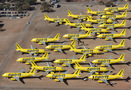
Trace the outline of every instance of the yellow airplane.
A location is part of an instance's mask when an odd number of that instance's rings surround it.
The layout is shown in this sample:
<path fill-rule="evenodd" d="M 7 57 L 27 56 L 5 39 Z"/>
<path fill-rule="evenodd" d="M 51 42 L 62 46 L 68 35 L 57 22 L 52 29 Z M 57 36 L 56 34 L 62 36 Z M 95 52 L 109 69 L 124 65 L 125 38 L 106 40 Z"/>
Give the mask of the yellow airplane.
<path fill-rule="evenodd" d="M 108 81 L 109 80 L 121 78 L 125 77 L 124 76 L 123 71 L 124 73 L 124 69 L 121 69 L 119 73 L 116 75 L 110 75 L 108 74 L 112 71 L 107 72 L 105 75 L 92 75 L 87 78 L 92 79 L 94 79 L 92 80 L 97 79 L 98 81 L 98 82 L 102 83 L 103 82 L 107 84 L 108 85 L 109 84 Z"/>
<path fill-rule="evenodd" d="M 99 19 L 93 19 L 89 17 L 86 18 L 88 18 L 87 21 L 93 23 L 98 23 L 98 25 L 105 23 L 112 23 L 115 22 L 111 19 L 110 18 L 106 19 L 102 19 L 98 18 Z"/>
<path fill-rule="evenodd" d="M 96 50 L 103 50 L 105 52 L 109 52 L 107 51 L 114 52 L 111 50 L 121 48 L 121 47 L 125 47 L 125 40 L 123 40 L 119 43 L 121 44 L 116 45 L 112 45 L 112 43 L 111 43 L 108 45 L 103 45 L 97 46 L 93 49 Z"/>
<path fill-rule="evenodd" d="M 92 11 L 88 6 L 87 8 L 88 12 L 86 12 L 91 14 L 98 15 L 107 15 L 114 14 L 112 12 L 104 11 L 99 11 L 101 10 L 97 11 Z"/>
<path fill-rule="evenodd" d="M 61 24 L 66 21 L 64 20 L 67 18 L 59 18 L 57 15 L 57 18 L 49 18 L 49 17 L 45 12 L 44 16 L 45 16 L 44 20 L 49 20 L 47 21 L 52 22 L 57 23 L 57 25 Z"/>
<path fill-rule="evenodd" d="M 30 62 L 32 66 L 31 67 L 31 68 L 35 68 L 35 69 L 44 71 L 46 71 L 42 74 L 47 73 L 54 71 L 62 71 L 66 70 L 61 67 L 51 66 L 47 61 L 47 66 L 37 66 L 35 62 L 31 60 Z"/>
<path fill-rule="evenodd" d="M 17 47 L 16 51 L 19 51 L 23 53 L 21 54 L 26 53 L 30 53 L 26 56 L 31 55 L 36 55 L 40 53 L 43 53 L 48 52 L 43 49 L 35 49 L 31 44 L 31 49 L 25 49 L 21 48 L 21 46 L 17 43 L 16 42 L 16 47 Z"/>
<path fill-rule="evenodd" d="M 125 61 L 125 57 L 124 59 L 125 54 L 123 54 L 117 59 L 111 59 L 112 57 L 111 55 L 109 58 L 105 59 L 96 59 L 92 61 L 92 63 L 99 64 L 101 64 L 101 66 L 105 66 L 112 67 L 109 65 L 115 63 L 124 62 Z"/>
<path fill-rule="evenodd" d="M 69 66 L 70 68 L 71 64 L 75 64 L 73 63 L 77 62 L 81 63 L 79 62 L 85 62 L 86 60 L 86 54 L 82 54 L 84 55 L 79 59 L 75 59 L 74 60 L 75 56 L 69 59 L 57 59 L 53 62 L 55 63 L 59 63 L 63 65 L 61 66 Z"/>
<path fill-rule="evenodd" d="M 30 60 L 33 60 L 35 62 L 43 61 L 44 60 L 48 60 L 49 59 L 48 52 L 47 52 L 41 57 L 26 57 L 18 58 L 17 61 L 20 62 L 25 62 L 25 64 L 30 64 Z"/>
<path fill-rule="evenodd" d="M 91 67 L 81 67 L 81 65 L 77 62 L 75 62 L 76 67 L 73 68 L 78 69 L 82 71 L 86 71 L 90 72 L 86 75 L 90 75 L 94 73 L 97 74 L 99 73 L 97 72 L 101 72 L 108 71 L 110 70 L 104 67 L 96 67 L 91 63 L 89 63 Z"/>
<path fill-rule="evenodd" d="M 128 5 L 130 4 L 128 3 L 123 7 L 110 7 L 103 9 L 106 11 L 116 12 L 124 10 L 129 9 Z"/>
<path fill-rule="evenodd" d="M 59 41 L 60 40 L 59 35 L 60 37 L 60 33 L 59 33 L 53 38 L 49 38 L 51 35 L 45 38 L 34 38 L 30 41 L 35 42 L 41 45 L 41 44 L 46 45 L 46 43 L 50 42 Z"/>
<path fill-rule="evenodd" d="M 70 28 L 74 27 L 81 28 L 81 24 L 83 24 L 87 27 L 93 27 L 93 25 L 86 23 L 81 23 L 78 21 L 77 20 L 78 23 L 72 23 L 67 19 L 64 20 L 66 21 L 65 25 L 68 25 L 72 27 Z"/>
<path fill-rule="evenodd" d="M 72 17 L 73 19 L 77 19 L 82 21 L 86 21 L 87 20 L 87 16 L 89 16 L 90 18 L 94 18 L 92 16 L 86 15 L 82 15 L 80 12 L 80 15 L 76 15 L 72 14 L 72 13 L 69 9 L 68 12 L 68 17 Z"/>
<path fill-rule="evenodd" d="M 44 48 L 49 49 L 54 49 L 55 52 L 59 51 L 62 52 L 64 52 L 61 50 L 66 49 L 70 49 L 70 45 L 75 46 L 75 44 L 76 40 L 75 40 L 73 41 L 72 42 L 72 43 L 68 45 L 64 45 L 65 43 L 65 42 L 60 45 L 49 45 Z"/>
<path fill-rule="evenodd" d="M 51 72 L 50 74 L 46 75 L 46 77 L 51 78 L 55 78 L 55 80 L 56 82 L 60 81 L 61 82 L 65 82 L 62 80 L 70 78 L 76 78 L 77 76 L 77 78 L 82 75 L 80 75 L 80 70 L 78 70 L 80 69 L 76 70 L 74 74 L 67 74 L 70 70 L 67 71 L 63 73 L 57 73 Z"/>
<path fill-rule="evenodd" d="M 5 73 L 1 76 L 6 77 L 8 78 L 8 77 L 12 79 L 10 80 L 15 80 L 20 81 L 20 78 L 26 77 L 35 76 L 36 74 L 35 68 L 31 68 L 33 69 L 28 73 L 23 73 L 25 69 L 24 69 L 17 73 L 12 72 L 8 73 Z"/>
<path fill-rule="evenodd" d="M 84 46 L 83 45 L 84 49 L 77 49 L 71 45 L 71 47 L 70 51 L 73 51 L 77 53 L 75 54 L 80 53 L 87 54 L 88 56 L 92 56 L 92 54 L 96 54 L 101 53 L 101 51 L 94 49 L 89 49 Z"/>
<path fill-rule="evenodd" d="M 80 34 L 83 32 L 81 32 L 77 34 L 67 34 L 63 35 L 64 38 L 68 38 L 69 39 L 70 37 L 70 40 L 78 40 L 82 38 L 86 38 L 92 36 L 91 31 L 90 31 L 85 34 Z"/>
<path fill-rule="evenodd" d="M 121 24 L 114 24 L 116 23 L 108 24 L 102 24 L 98 26 L 100 27 L 104 27 L 105 28 L 114 30 L 114 28 L 125 26 L 126 26 L 126 20 L 127 19 L 123 20 Z"/>
<path fill-rule="evenodd" d="M 111 18 L 109 19 L 115 20 L 121 18 L 127 17 L 127 11 L 126 11 L 121 15 L 102 15 L 101 18 L 104 19 Z"/>
<path fill-rule="evenodd" d="M 114 34 L 114 32 L 113 32 L 110 34 L 100 34 L 96 37 L 101 38 L 105 38 L 105 40 L 113 40 L 115 38 L 119 37 L 126 36 L 126 29 L 125 29 L 119 34 Z"/>
<path fill-rule="evenodd" d="M 93 35 L 93 33 L 99 34 L 102 33 L 109 32 L 109 29 L 105 29 L 97 28 L 94 26 L 94 28 L 86 28 L 82 23 L 81 25 L 82 29 L 81 27 L 80 30 L 83 30 L 88 32 L 91 31 Z"/>

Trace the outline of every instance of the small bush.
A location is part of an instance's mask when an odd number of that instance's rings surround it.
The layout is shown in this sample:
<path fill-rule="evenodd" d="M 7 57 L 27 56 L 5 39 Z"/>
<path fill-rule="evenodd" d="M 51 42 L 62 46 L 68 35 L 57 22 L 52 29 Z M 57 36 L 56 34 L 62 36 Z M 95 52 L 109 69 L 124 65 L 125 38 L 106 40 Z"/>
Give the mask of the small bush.
<path fill-rule="evenodd" d="M 108 7 L 115 5 L 111 2 L 109 0 L 106 4 L 105 2 L 105 6 Z"/>

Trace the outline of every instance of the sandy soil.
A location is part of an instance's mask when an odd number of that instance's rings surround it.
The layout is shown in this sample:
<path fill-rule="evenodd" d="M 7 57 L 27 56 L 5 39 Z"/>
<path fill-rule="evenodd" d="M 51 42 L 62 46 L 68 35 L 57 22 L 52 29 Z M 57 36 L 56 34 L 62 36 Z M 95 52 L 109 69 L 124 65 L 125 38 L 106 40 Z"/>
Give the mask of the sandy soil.
<path fill-rule="evenodd" d="M 23 69 L 26 68 L 25 72 L 29 72 L 30 71 L 29 67 L 31 66 L 29 65 L 25 65 L 24 63 L 20 63 L 16 61 L 16 59 L 22 57 L 26 56 L 26 54 L 22 56 L 20 52 L 16 52 L 14 47 L 15 47 L 15 43 L 19 43 L 20 44 L 22 48 L 30 48 L 30 45 L 32 45 L 36 48 L 40 48 L 43 49 L 46 47 L 43 45 L 39 45 L 30 41 L 33 38 L 42 38 L 46 37 L 50 35 L 53 37 L 58 33 L 60 33 L 61 38 L 63 35 L 65 34 L 72 33 L 79 33 L 79 29 L 72 29 L 68 26 L 63 25 L 57 26 L 54 24 L 49 24 L 48 21 L 44 21 L 44 13 L 39 12 L 32 23 L 31 24 L 27 31 L 22 31 L 22 30 L 29 19 L 29 17 L 26 17 L 22 19 L 15 19 L 11 20 L 9 19 L 3 20 L 4 25 L 5 24 L 3 28 L 7 30 L 0 33 L 0 41 L 3 43 L 0 43 L 0 53 L 0 57 L 1 59 L 0 64 L 4 63 L 4 60 L 7 55 L 11 55 L 8 53 L 11 52 L 12 53 L 11 57 L 8 61 L 6 66 L 2 68 L 3 70 L 2 74 L 6 72 L 18 72 Z M 112 86 L 108 85 L 107 87 L 104 83 L 98 83 L 97 80 L 95 81 L 90 80 L 86 81 L 81 80 L 86 76 L 88 72 L 83 72 L 80 78 L 76 79 L 68 79 L 67 82 L 68 85 L 64 84 L 66 83 L 56 82 L 52 79 L 47 78 L 44 76 L 40 78 L 37 78 L 44 72 L 40 71 L 35 77 L 29 78 L 23 78 L 24 84 L 20 83 L 22 82 L 12 81 L 10 80 L 0 76 L 0 81 L 1 79 L 0 85 L 0 89 L 42 89 L 44 88 L 46 90 L 51 89 L 55 90 L 56 89 L 77 89 L 93 89 L 91 90 L 98 89 L 113 89 L 130 90 L 131 88 L 131 81 L 127 82 L 124 82 L 124 80 L 113 80 L 110 82 L 116 82 L 117 84 Z M 89 66 L 88 63 L 95 59 L 102 58 L 107 58 L 112 55 L 114 56 L 111 58 L 119 58 L 119 56 L 123 53 L 125 53 L 125 63 L 121 64 L 116 64 L 112 65 L 115 70 L 111 69 L 113 68 L 108 68 L 114 72 L 110 73 L 111 74 L 116 74 L 121 70 L 119 69 L 124 69 L 124 74 L 126 79 L 127 76 L 131 76 L 131 71 L 130 73 L 131 66 L 126 64 L 126 63 L 130 61 L 130 57 L 131 53 L 127 48 L 129 48 L 131 44 L 131 40 L 126 38 L 131 36 L 130 33 L 131 33 L 130 29 L 127 29 L 127 36 L 123 38 L 127 39 L 125 44 L 126 46 L 124 49 L 116 50 L 117 55 L 109 52 L 110 53 L 106 53 L 99 55 L 94 55 L 91 57 L 87 58 L 87 60 L 85 64 L 80 64 L 84 67 L 85 66 Z M 83 14 L 87 14 L 86 6 L 82 4 L 75 4 L 71 3 L 73 4 L 63 4 L 62 3 L 61 8 L 56 9 L 55 7 L 56 12 L 46 14 L 50 17 L 54 18 L 58 16 L 62 18 L 67 18 L 67 10 L 71 10 L 73 14 L 77 14 L 81 13 Z M 106 45 L 110 43 L 112 41 L 106 41 L 103 39 L 98 39 L 94 40 L 92 39 L 93 37 L 89 38 L 91 39 L 83 39 L 81 40 L 85 42 L 85 46 L 89 48 L 93 48 L 98 45 Z M 69 52 L 71 51 L 65 50 L 66 54 L 60 53 L 62 52 L 58 52 L 48 51 L 50 52 L 49 57 L 50 57 L 49 61 L 54 60 L 52 59 L 70 58 L 74 56 L 76 54 L 73 52 Z M 96 5 L 90 8 L 93 10 L 98 10 L 95 8 L 99 8 L 100 10 L 104 9 L 104 6 L 103 6 Z M 67 39 L 62 38 L 61 39 L 59 43 L 54 43 L 57 44 L 62 44 L 60 43 L 64 41 L 68 41 L 64 44 L 68 44 L 73 42 Z M 68 73 L 72 73 L 76 71 L 75 70 L 71 68 L 67 67 L 63 67 L 67 70 L 70 69 L 72 70 Z M 125 28 L 130 27 L 131 25 L 130 26 L 131 21 L 127 20 L 127 25 Z M 117 43 L 113 42 L 113 44 L 118 44 L 120 43 L 122 39 L 116 39 Z M 41 66 L 47 64 L 43 62 L 44 63 L 36 63 Z M 122 28 L 118 29 L 117 29 L 119 34 L 123 29 L 123 28 Z M 78 54 L 75 58 L 80 58 L 82 54 Z M 79 48 L 83 46 L 82 44 L 78 45 L 77 43 L 77 48 Z M 50 64 L 57 66 L 61 66 L 62 65 L 53 64 L 51 61 Z M 127 19 L 131 17 L 130 16 L 131 14 L 129 11 Z M 69 18 L 71 21 L 76 22 L 76 20 L 73 21 L 72 18 Z M 117 21 L 122 22 L 123 18 L 122 20 Z M 96 23 L 95 26 L 97 26 Z M 119 5 L 122 6 L 124 5 Z"/>

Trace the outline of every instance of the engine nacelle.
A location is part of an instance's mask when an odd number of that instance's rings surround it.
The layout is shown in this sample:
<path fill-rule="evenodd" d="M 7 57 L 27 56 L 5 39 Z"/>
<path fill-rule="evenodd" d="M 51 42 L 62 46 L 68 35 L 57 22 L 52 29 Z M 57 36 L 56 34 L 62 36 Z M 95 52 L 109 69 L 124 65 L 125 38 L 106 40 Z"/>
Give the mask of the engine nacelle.
<path fill-rule="evenodd" d="M 42 43 L 40 42 L 37 44 L 42 45 Z"/>
<path fill-rule="evenodd" d="M 62 66 L 66 67 L 67 65 L 66 64 L 62 64 Z"/>
<path fill-rule="evenodd" d="M 59 50 L 54 50 L 52 51 L 57 52 Z"/>
<path fill-rule="evenodd" d="M 56 82 L 59 82 L 59 79 L 55 79 Z"/>
<path fill-rule="evenodd" d="M 99 72 L 95 72 L 96 75 L 99 75 Z"/>
<path fill-rule="evenodd" d="M 108 52 L 108 50 L 103 50 L 103 52 Z"/>
<path fill-rule="evenodd" d="M 101 64 L 101 66 L 107 66 L 105 64 Z"/>
<path fill-rule="evenodd" d="M 28 65 L 31 63 L 27 62 L 24 64 Z"/>
<path fill-rule="evenodd" d="M 92 54 L 88 54 L 88 56 L 92 56 Z"/>
<path fill-rule="evenodd" d="M 100 83 L 104 82 L 102 80 L 98 80 L 99 84 Z"/>
<path fill-rule="evenodd" d="M 12 82 L 13 81 L 17 80 L 15 78 L 11 78 Z"/>

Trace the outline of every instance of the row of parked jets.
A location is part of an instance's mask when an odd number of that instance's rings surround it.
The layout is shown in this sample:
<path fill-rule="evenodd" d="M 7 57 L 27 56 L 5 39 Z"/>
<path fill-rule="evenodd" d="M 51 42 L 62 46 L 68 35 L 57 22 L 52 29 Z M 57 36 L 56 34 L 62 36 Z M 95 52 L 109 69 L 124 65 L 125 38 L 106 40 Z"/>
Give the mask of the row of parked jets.
<path fill-rule="evenodd" d="M 42 75 L 46 73 L 47 73 L 46 77 L 51 78 L 55 78 L 55 81 L 65 82 L 62 80 L 69 78 L 75 78 L 81 76 L 81 72 L 79 71 L 86 71 L 90 72 L 86 76 L 91 75 L 87 78 L 92 79 L 98 79 L 98 82 L 103 82 L 107 84 L 109 84 L 108 80 L 120 78 L 122 78 L 125 76 L 123 75 L 124 69 L 121 69 L 119 73 L 116 75 L 109 75 L 109 74 L 111 71 L 105 67 L 96 67 L 92 64 L 101 64 L 101 66 L 105 66 L 112 67 L 109 65 L 115 63 L 124 62 L 125 60 L 125 56 L 124 52 L 118 59 L 112 59 L 111 60 L 112 56 L 106 59 L 96 59 L 89 63 L 91 67 L 82 67 L 79 63 L 87 61 L 86 58 L 87 54 L 88 56 L 92 56 L 92 54 L 95 54 L 102 53 L 101 49 L 104 52 L 114 52 L 113 49 L 117 49 L 123 47 L 125 47 L 125 40 L 123 40 L 117 45 L 112 45 L 112 43 L 108 44 L 110 45 L 105 45 L 97 46 L 93 49 L 89 49 L 83 45 L 84 49 L 79 49 L 75 48 L 76 46 L 75 42 L 81 38 L 89 37 L 92 36 L 92 33 L 96 33 L 100 35 L 96 36 L 100 38 L 105 38 L 105 40 L 112 40 L 117 37 L 125 36 L 126 34 L 126 29 L 125 29 L 119 34 L 114 34 L 114 32 L 110 34 L 99 34 L 102 32 L 107 32 L 111 29 L 115 30 L 116 27 L 121 27 L 126 25 L 126 19 L 121 22 L 123 23 L 119 24 L 115 24 L 116 22 L 115 20 L 119 18 L 127 17 L 127 11 L 126 11 L 121 15 L 112 15 L 114 11 L 115 12 L 116 12 L 127 9 L 129 4 L 128 3 L 123 7 L 113 7 L 105 8 L 106 11 L 93 11 L 88 7 L 87 6 L 88 13 L 94 14 L 99 16 L 102 15 L 102 17 L 100 18 L 105 18 L 107 19 L 95 19 L 91 16 L 87 15 L 73 15 L 68 9 L 68 13 L 70 17 L 76 18 L 79 20 L 86 21 L 86 20 L 91 22 L 94 23 L 98 23 L 99 25 L 99 27 L 106 27 L 106 29 L 103 29 L 97 28 L 90 24 L 80 23 L 71 23 L 67 18 L 63 19 L 58 17 L 56 18 L 49 18 L 46 13 L 45 15 L 45 20 L 59 24 L 63 24 L 61 23 L 65 22 L 65 24 L 70 26 L 80 28 L 80 30 L 84 30 L 88 32 L 85 34 L 80 34 L 82 33 L 76 34 L 66 34 L 62 37 L 66 38 L 70 38 L 70 40 L 73 40 L 71 44 L 67 45 L 63 45 L 66 43 L 64 42 L 60 45 L 49 45 L 44 48 L 49 49 L 53 49 L 55 52 L 60 51 L 58 52 L 63 52 L 64 49 L 69 49 L 69 51 L 72 51 L 78 53 L 83 53 L 83 54 L 80 59 L 75 59 L 74 60 L 75 56 L 69 59 L 57 59 L 52 62 L 59 64 L 62 64 L 62 66 L 67 66 L 71 67 L 71 64 L 75 64 L 75 67 L 73 67 L 77 70 L 72 74 L 67 74 L 70 70 L 65 71 L 67 72 L 61 73 L 54 73 L 54 71 L 64 71 L 66 70 L 62 67 L 51 66 L 47 61 L 47 66 L 39 66 L 34 62 L 39 62 L 44 60 L 48 60 L 49 58 L 48 53 L 49 52 L 43 49 L 35 49 L 31 44 L 31 49 L 24 49 L 17 43 L 16 42 L 16 47 L 17 47 L 16 51 L 19 51 L 23 53 L 28 53 L 28 55 L 35 55 L 32 57 L 26 57 L 18 58 L 17 61 L 20 62 L 25 62 L 25 64 L 31 64 L 31 71 L 28 73 L 23 73 L 25 69 L 17 73 L 5 73 L 1 76 L 6 77 L 11 77 L 11 80 L 15 80 L 20 81 L 20 78 L 26 77 L 33 76 L 37 74 L 36 69 L 39 70 L 45 71 Z M 50 42 L 60 41 L 60 33 L 59 33 L 53 38 L 49 38 L 52 36 L 48 36 L 47 38 L 34 38 L 30 41 L 45 45 Z M 46 53 L 41 57 L 35 57 L 40 53 Z M 99 75 L 99 72 L 106 72 L 104 71 L 109 71 L 104 75 Z M 86 28 L 88 27 L 95 27 L 93 28 Z M 105 24 L 107 23 L 113 23 L 111 24 Z M 90 74 L 94 74 L 95 72 L 95 76 Z"/>

